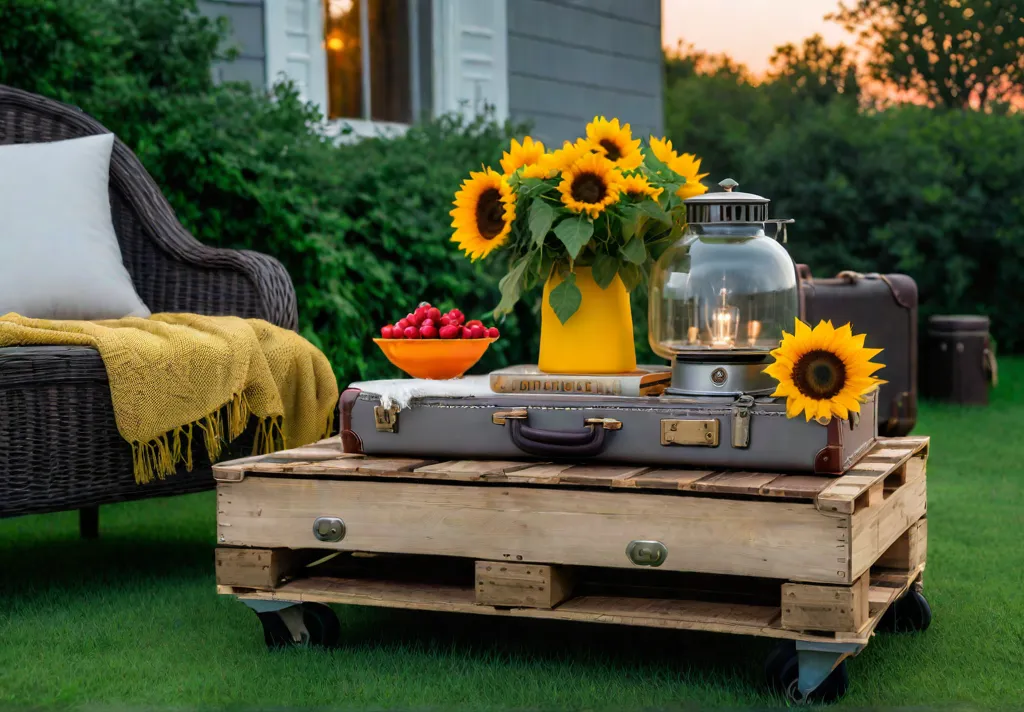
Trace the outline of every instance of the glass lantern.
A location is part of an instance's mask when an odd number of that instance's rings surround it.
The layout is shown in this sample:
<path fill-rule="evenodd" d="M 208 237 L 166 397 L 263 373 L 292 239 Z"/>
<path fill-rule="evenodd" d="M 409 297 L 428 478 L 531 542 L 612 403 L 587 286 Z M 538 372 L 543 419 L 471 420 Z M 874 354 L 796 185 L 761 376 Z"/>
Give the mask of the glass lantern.
<path fill-rule="evenodd" d="M 785 225 L 793 220 L 768 220 L 768 198 L 733 190 L 738 184 L 729 178 L 720 184 L 724 191 L 704 194 L 686 200 L 687 226 L 680 240 L 667 249 L 657 262 L 650 278 L 649 321 L 649 341 L 654 352 L 673 363 L 673 377 L 669 395 L 759 395 L 774 391 L 775 381 L 761 372 L 771 362 L 770 351 L 778 347 L 785 329 L 791 331 L 798 313 L 798 285 L 795 263 L 776 237 L 785 234 Z"/>

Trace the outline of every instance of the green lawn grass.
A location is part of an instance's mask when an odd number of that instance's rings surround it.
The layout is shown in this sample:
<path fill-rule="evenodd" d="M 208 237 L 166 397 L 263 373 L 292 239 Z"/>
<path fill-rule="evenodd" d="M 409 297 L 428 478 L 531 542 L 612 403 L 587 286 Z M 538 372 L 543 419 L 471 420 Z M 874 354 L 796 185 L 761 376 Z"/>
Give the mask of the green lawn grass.
<path fill-rule="evenodd" d="M 771 643 L 742 637 L 638 630 L 609 626 L 543 622 L 351 608 L 339 609 L 347 645 L 339 651 L 293 650 L 268 654 L 256 616 L 238 602 L 216 595 L 213 575 L 214 496 L 205 494 L 103 508 L 100 541 L 80 542 L 73 512 L 0 521 L 0 706 L 135 706 L 411 708 L 513 709 L 564 708 L 638 709 L 687 705 L 762 706 L 779 702 L 763 693 L 760 664 Z M 989 408 L 923 407 L 917 432 L 933 436 L 929 472 L 929 557 L 925 590 L 935 613 L 932 629 L 921 635 L 877 636 L 863 654 L 850 661 L 851 689 L 841 705 L 858 707 L 958 703 L 990 707 L 1019 706 L 1024 698 L 1024 442 L 1024 360 L 1004 359 L 1001 384 Z"/>

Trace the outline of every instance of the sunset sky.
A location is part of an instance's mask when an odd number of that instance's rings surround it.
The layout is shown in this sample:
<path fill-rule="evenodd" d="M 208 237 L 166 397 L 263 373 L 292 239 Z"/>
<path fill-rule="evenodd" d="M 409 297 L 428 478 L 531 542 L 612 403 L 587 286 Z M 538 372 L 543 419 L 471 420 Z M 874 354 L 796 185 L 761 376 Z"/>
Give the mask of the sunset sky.
<path fill-rule="evenodd" d="M 838 0 L 663 0 L 663 45 L 673 49 L 680 38 L 702 50 L 727 53 L 757 73 L 767 68 L 768 60 L 776 46 L 790 42 L 798 43 L 803 39 L 816 33 L 821 33 L 829 44 L 843 43 L 852 44 L 851 38 L 837 23 L 824 21 L 824 16 L 838 7 Z"/>

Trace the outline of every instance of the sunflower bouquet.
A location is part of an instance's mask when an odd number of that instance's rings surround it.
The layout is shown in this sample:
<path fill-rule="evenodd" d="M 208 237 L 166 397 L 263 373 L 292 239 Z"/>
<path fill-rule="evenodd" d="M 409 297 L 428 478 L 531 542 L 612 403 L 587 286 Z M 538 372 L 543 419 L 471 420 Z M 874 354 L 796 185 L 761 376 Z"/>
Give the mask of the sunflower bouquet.
<path fill-rule="evenodd" d="M 586 126 L 586 135 L 553 151 L 527 135 L 521 143 L 514 138 L 500 161 L 500 173 L 489 166 L 471 174 L 455 195 L 451 239 L 474 261 L 500 251 L 507 260 L 508 270 L 499 283 L 501 299 L 494 313 L 497 318 L 511 311 L 523 293 L 557 275 L 560 283 L 548 295 L 549 304 L 563 325 L 578 311 L 583 297 L 576 278 L 578 268 L 586 267 L 602 291 L 619 279 L 629 292 L 641 283 L 655 258 L 681 235 L 684 224 L 683 200 L 708 191 L 700 182 L 707 174 L 699 174 L 701 160 L 690 154 L 678 154 L 669 140 L 651 137 L 646 147 L 632 137 L 630 125 L 598 116 Z"/>

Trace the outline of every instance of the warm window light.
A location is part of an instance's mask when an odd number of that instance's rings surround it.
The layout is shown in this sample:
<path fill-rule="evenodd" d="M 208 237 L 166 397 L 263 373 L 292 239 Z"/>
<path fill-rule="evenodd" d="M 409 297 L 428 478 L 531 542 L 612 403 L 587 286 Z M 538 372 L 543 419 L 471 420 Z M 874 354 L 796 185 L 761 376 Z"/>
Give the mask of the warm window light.
<path fill-rule="evenodd" d="M 338 35 L 333 35 L 327 39 L 327 48 L 332 51 L 342 51 L 345 47 L 345 43 L 342 37 Z"/>
<path fill-rule="evenodd" d="M 331 16 L 336 18 L 340 18 L 352 10 L 354 0 L 328 0 L 328 11 Z"/>

